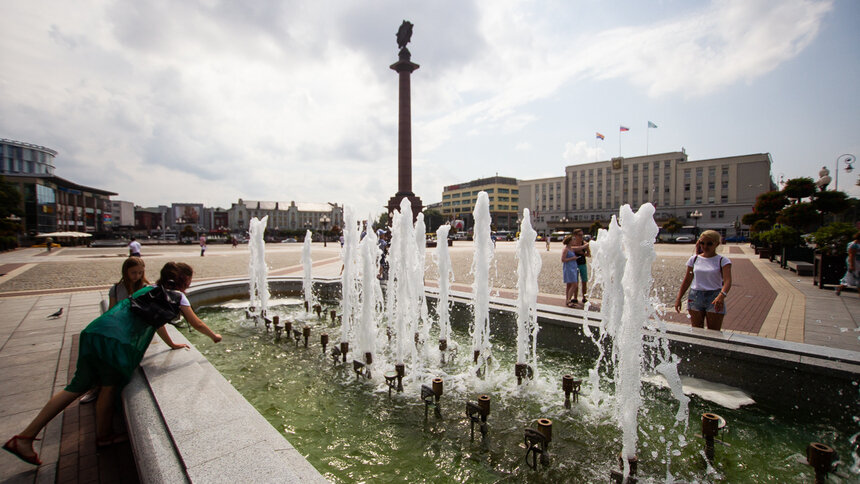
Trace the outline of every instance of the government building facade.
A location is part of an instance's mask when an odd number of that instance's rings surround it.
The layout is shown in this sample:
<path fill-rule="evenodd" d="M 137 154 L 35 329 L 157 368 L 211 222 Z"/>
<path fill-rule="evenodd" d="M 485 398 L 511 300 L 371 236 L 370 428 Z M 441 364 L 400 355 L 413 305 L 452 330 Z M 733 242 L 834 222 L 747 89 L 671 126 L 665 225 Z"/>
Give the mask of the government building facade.
<path fill-rule="evenodd" d="M 776 189 L 771 176 L 771 158 L 769 153 L 755 154 L 690 161 L 685 151 L 626 158 L 619 157 L 604 161 L 566 166 L 563 176 L 519 181 L 519 208 L 529 208 L 534 228 L 542 233 L 571 230 L 575 228 L 589 229 L 596 221 L 606 227 L 612 215 L 617 215 L 620 205 L 629 204 L 635 209 L 648 201 L 656 207 L 655 219 L 660 224 L 675 216 L 684 225 L 695 226 L 700 230 L 713 229 L 726 236 L 747 234 L 748 228 L 739 221 L 744 214 L 751 212 L 758 195 Z"/>

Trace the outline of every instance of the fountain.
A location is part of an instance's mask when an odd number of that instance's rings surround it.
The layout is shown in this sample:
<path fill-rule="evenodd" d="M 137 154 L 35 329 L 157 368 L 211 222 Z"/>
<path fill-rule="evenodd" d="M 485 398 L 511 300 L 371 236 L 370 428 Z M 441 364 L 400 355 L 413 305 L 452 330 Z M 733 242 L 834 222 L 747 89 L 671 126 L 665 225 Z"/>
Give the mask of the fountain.
<path fill-rule="evenodd" d="M 262 219 L 252 218 L 249 224 L 249 232 L 250 236 L 249 245 L 250 254 L 249 263 L 249 283 L 250 307 L 260 307 L 260 316 L 265 318 L 268 307 L 268 303 L 270 295 L 268 285 L 268 268 L 265 261 L 265 246 L 264 235 L 268 220 L 268 216 L 264 216 Z"/>
<path fill-rule="evenodd" d="M 310 230 L 306 230 L 303 245 L 301 262 L 303 269 L 303 293 L 305 310 L 307 311 L 316 304 L 316 302 L 313 291 L 312 266 L 312 257 L 311 253 L 312 233 Z"/>
<path fill-rule="evenodd" d="M 439 338 L 439 349 L 442 354 L 442 364 L 445 363 L 445 353 L 448 348 L 451 339 L 450 316 L 450 303 L 449 299 L 450 287 L 453 280 L 453 271 L 447 243 L 443 243 L 448 240 L 448 236 L 451 226 L 447 224 L 440 226 L 436 232 L 438 241 L 435 253 L 435 260 L 439 274 L 439 284 L 438 303 L 436 309 L 438 316 Z"/>
<path fill-rule="evenodd" d="M 541 257 L 535 246 L 537 232 L 532 228 L 529 209 L 524 208 L 516 254 L 518 262 L 517 272 L 518 276 L 517 286 L 518 290 L 517 307 L 517 362 L 515 368 L 515 374 L 519 386 L 524 378 L 535 379 L 537 366 L 537 336 L 539 329 L 537 318 L 538 276 L 541 270 Z"/>
<path fill-rule="evenodd" d="M 356 277 L 357 261 L 357 252 L 360 236 L 360 227 L 356 222 L 354 214 L 350 207 L 344 207 L 344 226 L 343 231 L 344 243 L 342 253 L 343 268 L 341 278 L 342 297 L 341 302 L 342 317 L 341 324 L 341 349 L 344 363 L 346 360 L 346 354 L 352 334 L 355 315 L 356 301 L 358 297 L 358 290 L 357 283 L 361 281 Z"/>
<path fill-rule="evenodd" d="M 489 270 L 494 254 L 494 246 L 490 236 L 490 229 L 491 219 L 489 211 L 489 200 L 486 192 L 480 191 L 473 214 L 474 220 L 474 255 L 472 263 L 472 273 L 474 280 L 472 287 L 473 294 L 474 320 L 470 331 L 472 338 L 473 361 L 476 375 L 486 378 L 490 370 L 491 354 L 489 306 L 490 291 L 489 278 Z"/>
<path fill-rule="evenodd" d="M 309 400 L 325 399 L 325 414 L 314 413 L 302 429 L 294 427 L 311 407 L 297 401 L 288 408 L 278 406 L 277 426 L 289 427 L 290 440 L 303 441 L 320 423 L 331 429 L 355 421 L 369 427 L 369 437 L 351 436 L 348 448 L 328 442 L 314 461 L 338 458 L 336 454 L 370 446 L 368 452 L 380 454 L 373 441 L 380 435 L 411 434 L 410 415 L 421 419 L 412 398 L 420 396 L 426 416 L 433 405 L 438 418 L 441 387 L 422 385 L 430 368 L 447 379 L 446 400 L 466 402 L 465 420 L 482 432 L 481 449 L 450 439 L 440 447 L 473 457 L 456 461 L 455 467 L 475 464 L 517 473 L 517 465 L 491 455 L 509 455 L 508 447 L 523 461 L 517 442 L 525 444 L 528 472 L 540 471 L 546 481 L 604 481 L 608 470 L 616 482 L 650 479 L 663 473 L 667 481 L 698 478 L 702 472 L 731 476 L 728 480 L 751 479 L 733 469 L 743 451 L 743 462 L 758 459 L 759 446 L 733 440 L 729 451 L 713 454 L 716 433 L 703 421 L 704 452 L 687 445 L 687 417 L 691 405 L 706 415 L 712 412 L 707 403 L 684 396 L 678 377 L 678 358 L 672 355 L 649 296 L 651 263 L 653 259 L 653 207 L 646 203 L 636 213 L 626 205 L 593 245 L 595 278 L 602 288 L 601 315 L 597 332 L 584 323 L 582 333 L 596 344 L 598 358 L 594 365 L 574 366 L 573 357 L 554 354 L 537 356 L 537 275 L 541 264 L 534 257 L 534 236 L 526 212 L 517 248 L 519 296 L 514 313 L 490 315 L 489 267 L 492 257 L 488 218 L 476 213 L 476 244 L 471 315 L 461 301 L 449 307 L 450 258 L 446 250 L 435 250 L 441 283 L 434 308 L 439 326 L 440 350 L 471 341 L 483 362 L 483 380 L 474 379 L 476 365 L 472 354 L 460 360 L 452 354 L 441 370 L 433 345 L 426 344 L 429 332 L 421 315 L 425 304 L 415 291 L 417 268 L 421 268 L 418 224 L 412 225 L 408 204 L 392 217 L 391 280 L 388 285 L 387 322 L 381 315 L 383 307 L 378 278 L 378 245 L 371 231 L 358 243 L 350 280 L 356 281 L 352 308 L 342 318 L 353 322 L 340 328 L 341 348 L 333 345 L 334 360 L 345 359 L 350 342 L 361 357 L 353 357 L 353 370 L 360 385 L 331 385 L 331 380 L 344 377 L 332 366 L 312 378 L 329 383 Z M 514 376 L 534 379 L 520 388 L 508 374 L 488 379 L 490 330 L 502 323 L 516 329 L 515 343 L 492 341 L 495 368 L 514 368 Z M 285 358 L 283 364 L 306 365 L 299 352 L 285 351 L 267 340 L 273 351 L 265 351 L 266 340 L 252 348 L 265 362 Z M 416 460 L 406 464 L 419 480 L 440 471 L 436 468 L 453 457 L 431 446 L 429 469 Z M 456 418 L 436 419 L 424 429 L 430 441 L 463 430 Z M 645 370 L 659 373 L 670 383 L 668 392 L 642 383 Z M 537 426 L 510 436 L 510 427 L 518 422 L 537 422 Z M 374 377 L 369 368 L 373 365 L 393 364 L 395 369 Z M 487 479 L 469 467 L 468 474 L 445 473 L 447 477 Z M 553 343 L 557 329 L 543 327 L 540 338 Z M 816 456 L 808 458 L 824 473 L 834 468 Z M 732 412 L 733 426 L 745 426 L 743 413 Z M 391 459 L 409 459 L 398 450 L 382 450 Z M 608 407 L 617 424 L 607 426 L 602 417 Z M 494 402 L 494 429 L 488 427 L 491 397 Z M 343 421 L 323 423 L 326 414 L 341 415 Z M 390 399 L 378 404 L 375 397 L 387 389 Z M 374 480 L 374 473 L 352 475 L 357 479 Z M 565 394 L 563 407 L 557 396 L 559 381 Z M 583 453 L 582 442 L 589 442 L 596 452 Z M 238 387 L 242 386 L 241 372 L 230 377 Z M 412 444 L 401 443 L 392 447 L 388 449 L 410 449 Z M 392 330 L 390 345 L 386 340 L 382 327 Z M 469 401 L 476 389 L 482 394 L 477 401 Z M 704 462 L 704 471 L 695 471 L 696 462 Z M 673 415 L 663 415 L 660 411 L 671 406 Z M 282 373 L 277 373 L 277 386 L 284 384 Z M 614 377 L 608 382 L 600 377 L 608 372 Z M 588 374 L 585 386 L 577 376 Z M 366 455 L 351 460 L 367 461 Z M 407 396 L 392 395 L 392 389 Z M 447 236 L 445 228 L 436 233 Z"/>

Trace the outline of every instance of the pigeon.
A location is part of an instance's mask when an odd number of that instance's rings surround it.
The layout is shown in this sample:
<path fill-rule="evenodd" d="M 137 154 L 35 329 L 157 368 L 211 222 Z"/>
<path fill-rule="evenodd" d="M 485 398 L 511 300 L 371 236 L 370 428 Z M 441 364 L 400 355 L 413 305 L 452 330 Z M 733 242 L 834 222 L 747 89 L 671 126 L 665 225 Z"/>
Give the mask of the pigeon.
<path fill-rule="evenodd" d="M 60 309 L 48 316 L 48 318 L 58 318 L 62 315 L 63 311 L 63 310 L 62 306 Z"/>

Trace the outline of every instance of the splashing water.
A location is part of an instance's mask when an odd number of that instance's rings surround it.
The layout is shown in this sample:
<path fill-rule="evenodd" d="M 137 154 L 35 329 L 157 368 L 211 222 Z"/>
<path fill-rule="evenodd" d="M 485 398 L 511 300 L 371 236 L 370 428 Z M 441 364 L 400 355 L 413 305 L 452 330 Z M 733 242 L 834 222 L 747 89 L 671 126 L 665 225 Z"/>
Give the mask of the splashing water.
<path fill-rule="evenodd" d="M 407 197 L 401 203 L 400 210 L 392 213 L 391 238 L 391 245 L 389 255 L 389 264 L 388 304 L 387 308 L 389 325 L 393 322 L 391 330 L 394 341 L 394 355 L 396 364 L 405 364 L 406 356 L 413 357 L 415 352 L 414 333 L 410 331 L 413 320 L 417 318 L 419 311 L 415 297 L 416 292 L 411 286 L 414 282 L 413 274 L 417 265 L 416 256 L 414 228 L 411 219 L 412 215 L 411 204 Z"/>
<path fill-rule="evenodd" d="M 613 216 L 607 230 L 600 229 L 597 240 L 591 243 L 595 246 L 593 267 L 595 286 L 600 285 L 603 289 L 601 333 L 598 342 L 601 353 L 594 369 L 590 371 L 590 382 L 595 403 L 604 397 L 597 388 L 598 370 L 605 356 L 602 343 L 607 336 L 613 340 L 610 363 L 613 367 L 616 390 L 614 412 L 616 420 L 622 431 L 622 452 L 625 476 L 630 475 L 627 460 L 636 456 L 638 436 L 638 416 L 641 405 L 642 368 L 644 359 L 645 328 L 651 318 L 656 316 L 655 303 L 650 297 L 652 282 L 651 267 L 656 257 L 654 242 L 658 229 L 653 219 L 655 208 L 647 202 L 635 214 L 629 205 L 621 206 L 618 220 Z M 681 403 L 675 419 L 686 422 L 688 398 L 683 395 L 677 369 L 677 360 L 668 352 L 668 342 L 649 343 L 658 349 L 656 368 L 668 381 L 673 394 Z"/>
<path fill-rule="evenodd" d="M 437 238 L 437 245 L 435 253 L 435 257 L 439 275 L 439 297 L 437 308 L 439 331 L 439 339 L 451 342 L 450 313 L 450 304 L 449 297 L 450 287 L 454 278 L 450 255 L 447 243 L 449 233 L 451 226 L 447 224 L 441 226 L 436 230 Z"/>
<path fill-rule="evenodd" d="M 315 303 L 315 298 L 313 292 L 312 265 L 311 247 L 312 237 L 312 232 L 307 229 L 305 236 L 303 245 L 301 262 L 303 267 L 303 295 L 309 311 L 310 311 Z"/>
<path fill-rule="evenodd" d="M 265 316 L 268 307 L 268 303 L 270 295 L 268 287 L 268 282 L 267 278 L 268 268 L 265 261 L 265 249 L 264 234 L 267 224 L 268 216 L 264 216 L 261 220 L 255 217 L 250 220 L 249 229 L 250 238 L 249 243 L 250 256 L 249 261 L 249 282 L 250 306 L 260 308 L 260 315 Z"/>
<path fill-rule="evenodd" d="M 356 222 L 354 214 L 350 207 L 344 207 L 344 226 L 343 230 L 344 242 L 342 254 L 343 269 L 341 277 L 342 281 L 342 291 L 341 306 L 342 310 L 341 323 L 341 342 L 349 342 L 356 316 L 358 294 L 356 277 L 357 273 L 356 269 L 357 263 L 356 257 L 360 234 L 360 228 Z"/>
<path fill-rule="evenodd" d="M 480 373 L 482 368 L 485 379 L 490 368 L 489 362 L 491 355 L 489 312 L 489 299 L 490 295 L 489 276 L 489 270 L 494 254 L 494 247 L 490 235 L 491 221 L 488 196 L 486 192 L 480 191 L 473 214 L 474 222 L 474 254 L 471 271 L 474 278 L 472 287 L 473 295 L 474 320 L 471 325 L 470 332 L 472 339 L 472 350 L 477 353 L 476 371 Z"/>
<path fill-rule="evenodd" d="M 538 280 L 542 264 L 541 257 L 535 245 L 537 233 L 531 226 L 529 208 L 524 208 L 520 231 L 520 237 L 517 242 L 516 251 L 518 262 L 517 270 L 518 278 L 517 287 L 518 291 L 517 308 L 517 363 L 528 364 L 533 370 L 537 379 L 537 336 L 539 329 L 537 322 L 537 296 L 539 291 Z"/>
<path fill-rule="evenodd" d="M 383 310 L 383 295 L 377 276 L 379 272 L 379 261 L 381 254 L 378 244 L 378 238 L 373 230 L 368 230 L 364 238 L 359 242 L 358 246 L 360 277 L 359 293 L 360 299 L 360 317 L 358 321 L 356 331 L 357 349 L 359 353 L 359 360 L 365 353 L 371 353 L 374 363 L 377 359 L 376 354 L 377 322 L 381 317 Z"/>

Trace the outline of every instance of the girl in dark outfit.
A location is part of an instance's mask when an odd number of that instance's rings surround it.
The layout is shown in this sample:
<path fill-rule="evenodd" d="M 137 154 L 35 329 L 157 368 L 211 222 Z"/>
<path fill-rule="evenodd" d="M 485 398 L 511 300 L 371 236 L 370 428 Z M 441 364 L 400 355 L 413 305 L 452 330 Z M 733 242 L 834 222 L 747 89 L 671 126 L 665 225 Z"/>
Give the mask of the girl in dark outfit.
<path fill-rule="evenodd" d="M 133 372 L 138 367 L 156 331 L 171 349 L 187 348 L 186 344 L 174 344 L 163 324 L 157 328 L 130 310 L 130 299 L 125 299 L 89 324 L 80 334 L 78 361 L 74 377 L 67 387 L 54 395 L 24 431 L 7 441 L 3 448 L 26 462 L 36 465 L 42 465 L 33 448 L 33 442 L 45 425 L 83 393 L 96 386 L 102 386 L 96 405 L 96 430 L 98 446 L 110 445 L 127 439 L 126 435 L 110 435 L 115 397 L 128 382 Z M 168 262 L 161 270 L 160 278 L 155 286 L 144 287 L 135 293 L 135 298 L 160 286 L 165 289 L 183 292 L 179 311 L 193 327 L 217 343 L 222 339 L 220 334 L 216 334 L 201 320 L 196 316 L 184 294 L 191 282 L 193 271 L 191 267 L 183 263 Z"/>

